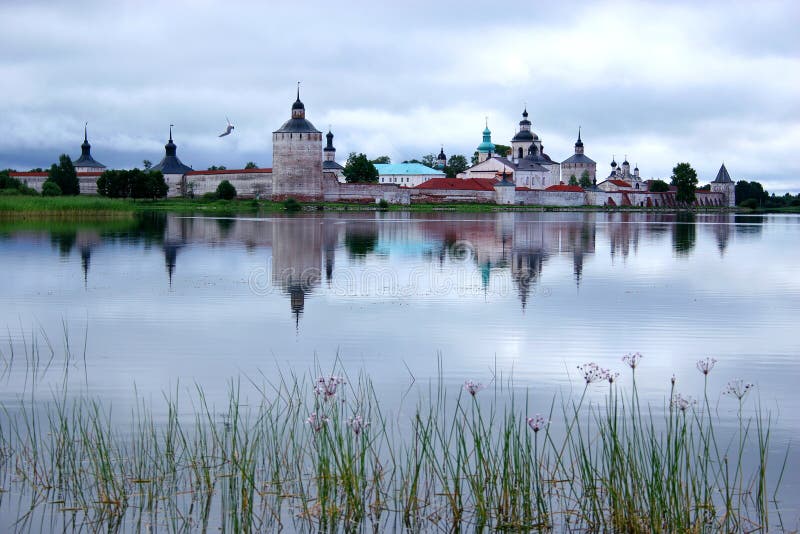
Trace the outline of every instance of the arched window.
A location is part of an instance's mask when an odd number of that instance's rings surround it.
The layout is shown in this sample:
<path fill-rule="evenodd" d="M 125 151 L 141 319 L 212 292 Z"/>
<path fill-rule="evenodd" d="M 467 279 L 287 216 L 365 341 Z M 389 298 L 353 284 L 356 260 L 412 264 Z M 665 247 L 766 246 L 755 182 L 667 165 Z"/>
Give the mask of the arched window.
<path fill-rule="evenodd" d="M 524 148 L 520 147 L 518 149 L 518 158 L 521 159 L 523 158 L 523 149 Z"/>

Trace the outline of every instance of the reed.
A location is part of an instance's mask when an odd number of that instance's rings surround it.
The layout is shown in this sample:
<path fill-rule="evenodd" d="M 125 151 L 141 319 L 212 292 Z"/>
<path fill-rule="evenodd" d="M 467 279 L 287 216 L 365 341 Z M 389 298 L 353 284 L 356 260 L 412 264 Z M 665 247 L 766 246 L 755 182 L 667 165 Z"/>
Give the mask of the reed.
<path fill-rule="evenodd" d="M 497 378 L 489 387 L 470 381 L 456 389 L 437 379 L 413 389 L 417 397 L 405 418 L 389 411 L 367 375 L 348 376 L 339 365 L 329 373 L 316 368 L 307 374 L 230 381 L 227 405 L 220 410 L 210 405 L 201 387 L 185 400 L 177 387 L 157 409 L 138 399 L 122 426 L 112 407 L 84 394 L 68 395 L 65 376 L 62 389 L 41 400 L 33 387 L 15 406 L 3 405 L 0 432 L 0 479 L 7 496 L 0 501 L 0 510 L 17 518 L 16 529 L 63 530 L 208 530 L 256 532 L 286 528 L 321 531 L 378 529 L 551 531 L 568 530 L 631 532 L 766 532 L 776 528 L 770 519 L 786 464 L 768 469 L 771 415 L 749 399 L 751 386 L 735 380 L 724 391 L 737 406 L 737 430 L 722 434 L 710 402 L 715 386 L 710 368 L 705 372 L 706 386 L 699 404 L 677 392 L 673 378 L 663 406 L 642 404 L 635 380 L 641 356 L 627 355 L 631 378 L 623 387 L 617 374 L 590 363 L 582 368 L 586 384 L 578 396 L 555 397 L 534 415 L 529 395 L 509 379 Z M 61 366 L 65 374 L 75 367 L 75 354 L 53 363 L 49 348 L 44 357 L 27 344 L 28 357 L 0 355 L 3 366 L 26 365 L 34 378 Z"/>

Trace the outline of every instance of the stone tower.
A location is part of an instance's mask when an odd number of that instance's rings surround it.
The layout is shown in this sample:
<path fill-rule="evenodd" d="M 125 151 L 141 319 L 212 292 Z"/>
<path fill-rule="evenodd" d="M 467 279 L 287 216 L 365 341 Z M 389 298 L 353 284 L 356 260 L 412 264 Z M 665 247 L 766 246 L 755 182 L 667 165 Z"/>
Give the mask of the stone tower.
<path fill-rule="evenodd" d="M 343 167 L 335 161 L 336 157 L 336 150 L 333 144 L 333 140 L 334 136 L 330 130 L 326 135 L 327 145 L 323 148 L 324 158 L 322 165 L 323 173 L 332 173 L 336 175 L 337 180 L 343 181 Z"/>
<path fill-rule="evenodd" d="M 519 130 L 511 140 L 512 150 L 511 159 L 516 163 L 527 155 L 531 146 L 538 137 L 531 130 L 531 123 L 528 117 L 527 109 L 525 108 L 522 114 L 522 119 L 519 123 Z"/>
<path fill-rule="evenodd" d="M 721 193 L 723 194 L 725 201 L 725 206 L 731 207 L 735 207 L 735 184 L 731 178 L 723 162 L 715 180 L 711 182 L 711 191 Z"/>
<path fill-rule="evenodd" d="M 184 178 L 185 174 L 194 170 L 189 166 L 185 165 L 177 156 L 177 146 L 174 142 L 172 136 L 172 129 L 173 125 L 171 123 L 169 131 L 169 138 L 165 148 L 165 157 L 156 165 L 150 168 L 151 171 L 161 171 L 168 186 L 168 196 L 170 197 L 182 195 L 186 193 L 187 185 Z"/>
<path fill-rule="evenodd" d="M 305 108 L 299 97 L 299 83 L 298 85 L 297 99 L 292 106 L 291 118 L 273 133 L 273 198 L 278 199 L 292 197 L 302 200 L 319 200 L 323 199 L 322 178 L 322 133 L 313 126 L 305 117 Z"/>
<path fill-rule="evenodd" d="M 584 172 L 588 172 L 589 179 L 593 181 L 596 180 L 596 162 L 584 154 L 584 144 L 581 138 L 581 131 L 579 126 L 578 138 L 574 146 L 574 154 L 570 157 L 562 162 L 561 167 L 561 178 L 564 183 L 568 183 L 571 177 L 575 176 L 577 180 L 580 180 Z"/>
<path fill-rule="evenodd" d="M 88 141 L 88 132 L 87 134 L 88 123 L 85 123 L 85 132 L 84 141 L 81 145 L 81 156 L 73 162 L 76 172 L 101 172 L 106 170 L 106 166 L 96 161 L 91 155 L 91 146 Z"/>

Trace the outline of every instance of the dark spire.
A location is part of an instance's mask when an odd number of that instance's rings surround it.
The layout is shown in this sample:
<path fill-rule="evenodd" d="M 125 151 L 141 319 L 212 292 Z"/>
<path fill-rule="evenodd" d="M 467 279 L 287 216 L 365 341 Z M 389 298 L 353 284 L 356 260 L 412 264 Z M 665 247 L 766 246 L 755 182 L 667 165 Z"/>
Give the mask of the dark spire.
<path fill-rule="evenodd" d="M 73 164 L 76 167 L 86 168 L 105 169 L 105 166 L 92 158 L 90 150 L 91 150 L 91 146 L 88 141 L 88 123 L 85 121 L 84 130 L 84 140 L 81 146 L 81 155 L 79 159 L 74 161 Z"/>
<path fill-rule="evenodd" d="M 327 143 L 326 147 L 323 150 L 326 152 L 335 151 L 335 149 L 332 143 L 333 141 L 334 136 L 331 131 L 329 126 L 329 130 L 326 135 Z"/>
<path fill-rule="evenodd" d="M 576 147 L 582 147 L 583 145 L 583 143 L 581 137 L 581 128 L 579 125 L 579 131 L 577 140 L 575 144 Z"/>
<path fill-rule="evenodd" d="M 171 143 L 173 142 L 172 135 L 172 129 L 174 125 L 172 124 L 170 124 L 169 127 L 169 142 Z"/>
<path fill-rule="evenodd" d="M 297 97 L 292 107 L 292 110 L 304 110 L 304 105 L 300 99 L 299 92 L 300 86 L 300 82 L 297 82 Z"/>
<path fill-rule="evenodd" d="M 522 115 L 525 119 L 526 117 L 527 119 L 528 115 L 527 109 L 526 104 Z"/>

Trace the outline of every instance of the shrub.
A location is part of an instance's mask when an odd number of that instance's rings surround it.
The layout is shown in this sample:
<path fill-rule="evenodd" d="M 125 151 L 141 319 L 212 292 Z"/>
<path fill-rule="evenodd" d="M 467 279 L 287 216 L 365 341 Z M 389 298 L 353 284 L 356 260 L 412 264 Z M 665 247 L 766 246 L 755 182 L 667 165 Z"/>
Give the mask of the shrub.
<path fill-rule="evenodd" d="M 380 202 L 379 200 L 378 205 L 379 209 L 384 210 L 388 209 L 389 205 L 388 201 L 385 199 L 380 199 Z"/>
<path fill-rule="evenodd" d="M 219 195 L 215 192 L 207 192 L 202 195 L 201 200 L 206 201 L 214 201 L 219 200 Z"/>
<path fill-rule="evenodd" d="M 48 180 L 44 182 L 42 189 L 42 195 L 51 197 L 56 196 L 62 196 L 62 191 L 58 184 L 53 181 Z"/>
<path fill-rule="evenodd" d="M 216 193 L 218 197 L 224 200 L 232 200 L 237 196 L 237 192 L 234 186 L 227 180 L 222 180 L 218 186 L 217 185 Z"/>
<path fill-rule="evenodd" d="M 739 205 L 740 207 L 752 209 L 756 209 L 758 206 L 758 201 L 754 198 L 747 198 L 746 200 L 742 201 Z"/>
<path fill-rule="evenodd" d="M 652 192 L 665 192 L 669 191 L 669 185 L 665 181 L 661 180 L 653 180 L 650 184 L 649 190 Z"/>
<path fill-rule="evenodd" d="M 291 212 L 295 212 L 301 210 L 302 206 L 300 204 L 295 198 L 289 197 L 283 201 L 283 205 L 285 210 Z"/>

